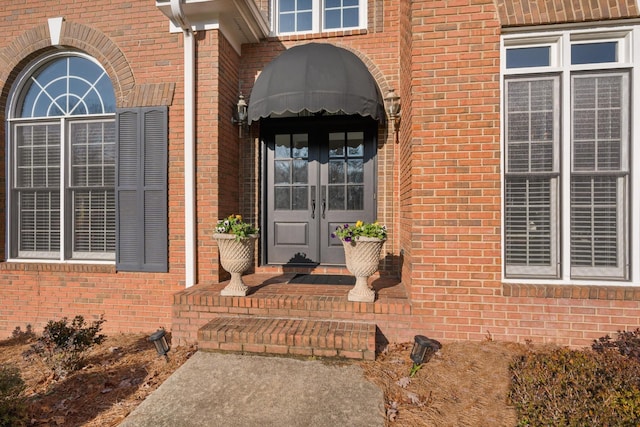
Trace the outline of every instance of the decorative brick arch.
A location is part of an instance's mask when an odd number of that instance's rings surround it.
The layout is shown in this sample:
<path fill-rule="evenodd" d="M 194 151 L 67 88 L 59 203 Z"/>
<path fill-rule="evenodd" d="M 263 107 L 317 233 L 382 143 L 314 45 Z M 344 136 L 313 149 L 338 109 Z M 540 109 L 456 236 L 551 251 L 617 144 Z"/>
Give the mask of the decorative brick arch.
<path fill-rule="evenodd" d="M 336 43 L 335 46 L 342 48 L 349 51 L 358 57 L 365 65 L 376 82 L 383 98 L 386 91 L 392 89 L 392 86 L 390 85 L 382 72 L 372 60 L 361 52 L 349 46 Z"/>
<path fill-rule="evenodd" d="M 105 69 L 111 80 L 114 89 L 117 107 L 150 106 L 171 105 L 175 88 L 175 83 L 165 83 L 136 85 L 134 75 L 124 55 L 115 43 L 104 34 L 88 26 L 74 22 L 63 21 L 60 37 L 60 46 L 65 46 L 82 51 L 95 58 Z M 0 52 L 0 82 L 2 89 L 0 96 L 0 112 L 4 113 L 6 107 L 9 91 L 19 72 L 32 60 L 41 54 L 54 48 L 51 43 L 48 24 L 38 26 L 26 31 Z"/>

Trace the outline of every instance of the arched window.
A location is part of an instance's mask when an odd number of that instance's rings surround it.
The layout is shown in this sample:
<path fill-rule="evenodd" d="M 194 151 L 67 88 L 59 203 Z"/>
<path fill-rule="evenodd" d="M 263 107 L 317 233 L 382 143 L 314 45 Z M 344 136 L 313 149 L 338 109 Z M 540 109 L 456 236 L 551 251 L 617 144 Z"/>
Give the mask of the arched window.
<path fill-rule="evenodd" d="M 116 240 L 115 179 L 116 161 L 115 99 L 112 83 L 103 68 L 90 57 L 75 53 L 67 53 L 42 58 L 32 64 L 19 79 L 12 93 L 9 118 L 8 175 L 9 253 L 11 258 L 25 258 L 59 260 L 114 260 Z"/>

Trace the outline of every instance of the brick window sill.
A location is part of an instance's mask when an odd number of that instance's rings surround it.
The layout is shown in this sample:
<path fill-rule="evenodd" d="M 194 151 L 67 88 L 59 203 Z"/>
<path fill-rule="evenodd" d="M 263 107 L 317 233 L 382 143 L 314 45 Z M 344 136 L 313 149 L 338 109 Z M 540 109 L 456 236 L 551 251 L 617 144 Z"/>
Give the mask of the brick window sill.
<path fill-rule="evenodd" d="M 116 273 L 115 265 L 109 264 L 84 264 L 62 263 L 48 263 L 26 262 L 15 262 L 0 262 L 0 271 L 16 271 L 49 272 L 101 273 Z"/>
<path fill-rule="evenodd" d="M 552 298 L 579 299 L 606 300 L 631 301 L 640 301 L 640 287 L 622 286 L 601 286 L 567 285 L 538 285 L 516 284 L 502 284 L 503 296 L 508 297 Z"/>

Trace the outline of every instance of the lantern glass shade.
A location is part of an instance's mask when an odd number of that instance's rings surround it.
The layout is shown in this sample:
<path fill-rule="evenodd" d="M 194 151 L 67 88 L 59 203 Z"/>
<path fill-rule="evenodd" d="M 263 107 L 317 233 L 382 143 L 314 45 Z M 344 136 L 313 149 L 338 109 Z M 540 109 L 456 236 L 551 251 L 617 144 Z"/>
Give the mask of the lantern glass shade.
<path fill-rule="evenodd" d="M 384 100 L 386 104 L 387 112 L 391 118 L 395 118 L 399 116 L 400 110 L 400 97 L 396 94 L 394 89 L 389 89 L 388 93 Z"/>
<path fill-rule="evenodd" d="M 153 334 L 147 339 L 154 343 L 158 355 L 162 356 L 166 356 L 170 348 L 166 339 L 166 334 L 164 329 L 160 329 Z"/>
<path fill-rule="evenodd" d="M 411 351 L 410 357 L 414 364 L 419 365 L 423 363 L 426 352 L 431 348 L 431 340 L 424 336 L 420 335 L 416 335 L 414 338 L 414 343 L 413 347 Z"/>
<path fill-rule="evenodd" d="M 247 112 L 248 106 L 242 94 L 241 95 L 240 93 L 239 98 L 237 105 L 238 121 L 240 124 L 244 124 L 246 122 L 247 118 Z"/>

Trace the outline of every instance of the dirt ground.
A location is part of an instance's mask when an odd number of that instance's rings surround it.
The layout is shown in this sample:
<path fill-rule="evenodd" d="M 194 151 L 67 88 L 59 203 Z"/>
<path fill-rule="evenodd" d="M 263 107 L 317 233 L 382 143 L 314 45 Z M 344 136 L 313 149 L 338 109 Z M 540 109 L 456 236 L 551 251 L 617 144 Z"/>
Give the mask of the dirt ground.
<path fill-rule="evenodd" d="M 411 343 L 389 345 L 374 362 L 359 362 L 368 378 L 383 389 L 387 411 L 387 426 L 512 426 L 516 424 L 515 411 L 505 402 L 509 384 L 508 365 L 513 357 L 523 351 L 523 347 L 515 344 L 486 341 L 482 342 L 461 342 L 446 344 L 419 369 L 413 377 L 409 377 L 412 365 L 409 358 Z M 63 380 L 55 381 L 44 364 L 38 361 L 28 362 L 21 354 L 30 348 L 30 344 L 16 340 L 0 340 L 0 364 L 12 364 L 19 367 L 27 386 L 25 393 L 28 398 L 30 425 L 42 427 L 55 426 L 117 426 L 126 416 L 195 352 L 196 348 L 180 347 L 170 349 L 168 361 L 158 355 L 145 335 L 122 334 L 109 336 L 105 342 L 91 351 L 86 366 Z"/>

